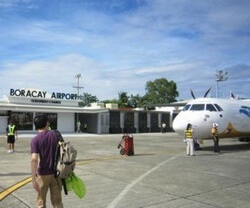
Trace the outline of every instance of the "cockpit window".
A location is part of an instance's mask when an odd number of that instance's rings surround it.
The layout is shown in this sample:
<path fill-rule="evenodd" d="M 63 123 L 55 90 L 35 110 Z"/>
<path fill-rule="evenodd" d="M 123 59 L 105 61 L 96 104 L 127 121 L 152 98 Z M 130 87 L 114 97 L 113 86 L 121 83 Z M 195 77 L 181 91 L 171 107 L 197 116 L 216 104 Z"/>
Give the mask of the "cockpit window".
<path fill-rule="evenodd" d="M 218 104 L 214 104 L 218 111 L 223 111 L 223 110 Z"/>
<path fill-rule="evenodd" d="M 190 109 L 192 111 L 203 111 L 205 107 L 205 105 L 203 104 L 193 104 Z"/>
<path fill-rule="evenodd" d="M 207 104 L 206 106 L 206 110 L 209 111 L 217 111 L 215 107 L 211 104 Z"/>
<path fill-rule="evenodd" d="M 217 104 L 196 104 L 190 105 L 192 104 L 186 104 L 183 109 L 183 111 L 201 111 L 206 110 L 211 112 L 211 111 L 215 112 L 219 111 L 223 111 L 223 109 Z"/>
<path fill-rule="evenodd" d="M 187 111 L 190 107 L 190 104 L 188 104 L 184 106 L 183 111 Z"/>

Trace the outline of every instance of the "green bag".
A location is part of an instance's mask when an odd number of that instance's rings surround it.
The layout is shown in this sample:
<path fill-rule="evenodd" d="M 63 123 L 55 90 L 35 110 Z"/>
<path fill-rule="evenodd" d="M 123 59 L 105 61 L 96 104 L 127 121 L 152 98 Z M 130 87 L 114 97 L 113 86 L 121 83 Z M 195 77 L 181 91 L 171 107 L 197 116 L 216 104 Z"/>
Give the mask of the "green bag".
<path fill-rule="evenodd" d="M 77 177 L 73 171 L 70 176 L 66 178 L 66 185 L 67 191 L 69 191 L 73 190 L 74 192 L 80 199 L 84 197 L 86 193 L 86 188 L 84 183 L 78 176 Z"/>

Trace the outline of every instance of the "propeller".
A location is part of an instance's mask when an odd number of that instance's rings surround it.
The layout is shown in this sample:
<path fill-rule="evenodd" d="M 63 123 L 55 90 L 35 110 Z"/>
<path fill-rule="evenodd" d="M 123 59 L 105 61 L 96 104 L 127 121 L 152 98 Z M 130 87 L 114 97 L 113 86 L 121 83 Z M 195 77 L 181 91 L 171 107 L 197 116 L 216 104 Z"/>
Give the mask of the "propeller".
<path fill-rule="evenodd" d="M 211 86 L 206 92 L 204 95 L 204 98 L 206 98 L 212 88 Z M 192 89 L 190 89 L 191 93 L 191 96 L 194 98 L 192 99 L 196 99 L 196 98 Z"/>
<path fill-rule="evenodd" d="M 210 87 L 206 92 L 204 95 L 204 98 L 206 98 L 212 87 Z"/>
<path fill-rule="evenodd" d="M 191 96 L 192 94 L 193 99 L 197 99 L 196 98 L 194 94 L 192 89 L 190 90 L 191 92 Z"/>

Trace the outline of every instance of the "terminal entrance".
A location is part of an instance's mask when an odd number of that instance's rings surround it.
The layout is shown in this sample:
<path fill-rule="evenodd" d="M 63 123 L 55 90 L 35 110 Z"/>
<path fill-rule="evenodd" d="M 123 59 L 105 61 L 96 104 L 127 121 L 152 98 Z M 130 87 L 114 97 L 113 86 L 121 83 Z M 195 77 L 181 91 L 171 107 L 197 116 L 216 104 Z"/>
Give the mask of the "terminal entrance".
<path fill-rule="evenodd" d="M 29 131 L 35 130 L 33 124 L 33 120 L 36 115 L 42 114 L 46 114 L 48 117 L 48 118 L 50 125 L 49 125 L 51 129 L 57 129 L 57 113 L 43 113 L 21 112 L 13 112 L 9 111 L 8 114 L 8 122 L 11 120 L 13 120 L 18 130 Z"/>

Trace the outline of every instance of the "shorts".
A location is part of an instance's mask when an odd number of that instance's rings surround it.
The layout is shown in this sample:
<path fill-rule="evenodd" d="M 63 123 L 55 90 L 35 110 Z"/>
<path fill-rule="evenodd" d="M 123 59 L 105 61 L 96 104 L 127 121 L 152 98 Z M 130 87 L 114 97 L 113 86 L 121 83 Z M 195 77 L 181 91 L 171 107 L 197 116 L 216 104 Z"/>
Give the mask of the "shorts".
<path fill-rule="evenodd" d="M 15 142 L 15 136 L 13 135 L 9 135 L 7 138 L 7 143 L 9 143 L 14 144 Z"/>

